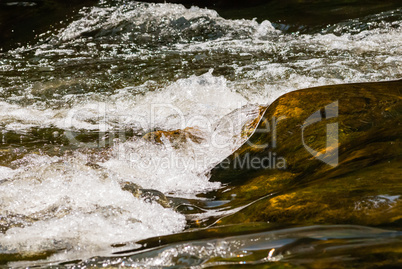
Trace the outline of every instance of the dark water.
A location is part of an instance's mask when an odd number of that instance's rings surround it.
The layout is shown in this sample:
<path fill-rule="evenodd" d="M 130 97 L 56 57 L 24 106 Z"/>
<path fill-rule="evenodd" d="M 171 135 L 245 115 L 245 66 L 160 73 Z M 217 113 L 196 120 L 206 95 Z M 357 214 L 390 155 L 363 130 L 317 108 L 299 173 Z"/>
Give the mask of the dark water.
<path fill-rule="evenodd" d="M 214 10 L 171 4 L 147 4 L 130 1 L 101 1 L 96 4 L 79 3 L 58 16 L 69 16 L 51 31 L 37 14 L 30 18 L 43 32 L 32 38 L 13 37 L 13 42 L 3 42 L 5 49 L 0 57 L 0 263 L 5 266 L 29 266 L 33 265 L 167 267 L 196 267 L 248 265 L 280 268 L 317 267 L 361 267 L 396 265 L 401 263 L 401 233 L 397 231 L 367 227 L 342 225 L 334 226 L 284 227 L 269 223 L 220 227 L 218 223 L 212 227 L 214 221 L 241 208 L 222 208 L 227 201 L 214 201 L 213 192 L 223 186 L 209 181 L 208 171 L 245 141 L 243 126 L 257 117 L 260 106 L 268 105 L 281 95 L 296 89 L 321 85 L 354 82 L 370 82 L 402 78 L 402 11 L 395 2 L 355 3 L 350 7 L 324 2 L 300 6 L 296 11 L 285 4 L 266 4 L 271 8 L 242 7 L 236 10 L 217 7 L 219 14 Z M 154 130 L 171 130 L 188 128 L 188 138 L 175 143 L 163 136 L 158 143 L 146 138 L 145 134 Z M 75 9 L 80 12 L 69 15 Z"/>

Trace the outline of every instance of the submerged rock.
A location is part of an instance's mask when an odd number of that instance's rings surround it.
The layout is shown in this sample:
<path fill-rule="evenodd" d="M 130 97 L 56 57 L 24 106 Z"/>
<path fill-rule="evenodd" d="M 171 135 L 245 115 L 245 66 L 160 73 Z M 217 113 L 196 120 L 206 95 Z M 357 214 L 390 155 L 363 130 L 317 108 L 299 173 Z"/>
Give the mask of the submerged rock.
<path fill-rule="evenodd" d="M 218 221 L 219 224 L 262 222 L 304 225 L 313 224 L 335 224 L 386 225 L 400 228 L 402 223 L 402 186 L 401 182 L 402 168 L 402 94 L 402 80 L 387 82 L 350 84 L 327 86 L 299 90 L 283 95 L 268 107 L 257 129 L 245 144 L 211 171 L 211 180 L 225 183 L 229 185 L 216 194 L 218 200 L 232 200 L 229 204 L 224 205 L 225 209 L 238 209 Z"/>
<path fill-rule="evenodd" d="M 145 140 L 159 144 L 163 144 L 164 140 L 169 141 L 174 147 L 178 147 L 187 141 L 191 141 L 198 144 L 204 140 L 203 135 L 199 129 L 191 127 L 186 127 L 188 128 L 168 131 L 159 130 L 145 134 L 143 137 Z"/>
<path fill-rule="evenodd" d="M 156 190 L 150 189 L 143 189 L 138 185 L 132 182 L 123 182 L 121 185 L 123 190 L 127 191 L 133 194 L 134 197 L 142 199 L 147 202 L 151 203 L 154 202 L 159 204 L 165 208 L 169 208 L 171 207 L 169 199 L 161 192 Z"/>

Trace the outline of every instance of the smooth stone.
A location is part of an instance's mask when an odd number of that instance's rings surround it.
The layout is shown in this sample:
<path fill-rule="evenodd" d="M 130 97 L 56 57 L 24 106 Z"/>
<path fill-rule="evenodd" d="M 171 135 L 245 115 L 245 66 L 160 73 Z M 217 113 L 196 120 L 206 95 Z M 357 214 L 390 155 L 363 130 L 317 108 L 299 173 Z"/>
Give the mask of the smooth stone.
<path fill-rule="evenodd" d="M 232 200 L 223 207 L 233 209 L 238 208 L 238 212 L 225 216 L 218 221 L 217 225 L 226 224 L 261 222 L 304 225 L 315 224 L 351 224 L 402 227 L 402 177 L 402 116 L 402 80 L 385 82 L 348 84 L 317 87 L 291 92 L 282 96 L 269 106 L 256 130 L 246 143 L 230 156 L 215 167 L 211 173 L 211 181 L 219 181 L 225 183 L 226 187 L 213 194 L 217 200 Z M 330 131 L 334 126 L 337 131 L 338 144 L 334 144 L 325 151 L 327 127 Z M 312 153 L 303 145 L 302 134 L 303 126 L 312 115 L 316 116 L 317 122 L 304 126 L 304 141 Z M 316 157 L 327 156 L 326 163 Z M 334 131 L 329 136 L 330 140 L 336 136 Z M 265 167 L 260 166 L 265 159 Z M 339 157 L 335 163 L 337 153 Z"/>

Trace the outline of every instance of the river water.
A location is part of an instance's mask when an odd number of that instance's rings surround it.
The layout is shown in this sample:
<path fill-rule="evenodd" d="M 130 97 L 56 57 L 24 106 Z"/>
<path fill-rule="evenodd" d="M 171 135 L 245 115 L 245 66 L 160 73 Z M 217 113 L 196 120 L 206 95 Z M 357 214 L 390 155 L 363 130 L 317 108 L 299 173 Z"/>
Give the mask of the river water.
<path fill-rule="evenodd" d="M 41 34 L 36 42 L 0 54 L 0 254 L 34 255 L 45 252 L 45 264 L 88 259 L 94 256 L 110 255 L 112 246 L 124 245 L 123 249 L 135 247 L 138 240 L 181 232 L 191 227 L 189 220 L 202 217 L 190 205 L 183 209 L 183 205 L 203 204 L 205 209 L 215 206 L 197 195 L 220 188 L 221 184 L 209 182 L 208 171 L 243 143 L 242 126 L 257 116 L 260 106 L 267 106 L 283 93 L 306 87 L 352 82 L 364 82 L 400 79 L 402 75 L 402 8 L 325 26 L 306 33 L 288 32 L 285 27 L 265 21 L 224 19 L 211 9 L 189 8 L 176 4 L 148 4 L 124 1 L 101 2 L 95 6 L 81 9 L 78 15 L 62 29 Z M 185 129 L 198 140 L 171 141 L 164 135 L 158 144 L 144 137 L 149 131 Z M 167 259 L 184 250 L 178 245 L 165 250 L 165 260 L 148 258 L 138 265 L 145 266 L 175 263 Z M 135 195 L 124 188 L 127 184 L 149 194 Z M 230 252 L 234 247 L 216 247 L 207 255 L 214 256 L 219 250 Z M 201 247 L 193 243 L 191 255 L 201 255 Z M 225 243 L 234 245 L 246 239 L 237 238 Z M 201 210 L 204 217 L 215 214 L 213 210 Z M 381 233 L 371 229 L 366 233 Z M 160 201 L 170 200 L 167 205 Z"/>

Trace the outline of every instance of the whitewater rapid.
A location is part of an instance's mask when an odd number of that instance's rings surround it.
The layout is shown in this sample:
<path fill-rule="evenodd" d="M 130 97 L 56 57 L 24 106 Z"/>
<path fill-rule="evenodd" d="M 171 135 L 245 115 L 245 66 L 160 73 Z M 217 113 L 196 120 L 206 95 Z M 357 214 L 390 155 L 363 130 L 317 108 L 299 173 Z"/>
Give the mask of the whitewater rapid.
<path fill-rule="evenodd" d="M 2 154 L 0 168 L 0 253 L 32 253 L 50 250 L 59 250 L 50 259 L 55 261 L 89 257 L 100 254 L 113 244 L 132 242 L 149 237 L 179 232 L 186 228 L 186 217 L 175 209 L 136 196 L 122 188 L 123 182 L 130 182 L 144 189 L 152 189 L 170 197 L 196 199 L 198 194 L 218 189 L 221 184 L 209 182 L 208 171 L 244 142 L 241 135 L 243 125 L 256 117 L 259 106 L 267 106 L 282 94 L 301 88 L 328 84 L 390 80 L 402 77 L 402 10 L 378 14 L 374 17 L 357 19 L 330 26 L 315 34 L 281 33 L 268 21 L 223 19 L 215 10 L 171 4 L 147 4 L 119 1 L 110 4 L 102 1 L 95 7 L 83 8 L 76 19 L 58 32 L 43 33 L 36 44 L 15 49 L 0 55 L 0 139 Z M 142 138 L 149 131 L 183 129 L 195 127 L 202 140 L 199 144 L 188 140 L 177 146 L 164 137 L 160 145 Z M 64 143 L 37 142 L 33 147 L 7 139 L 11 133 L 22 137 L 32 135 L 32 129 L 48 130 L 54 138 L 63 136 L 73 147 L 63 151 Z M 391 22 L 383 22 L 387 16 L 399 18 Z M 83 140 L 77 133 L 92 134 Z M 60 154 L 48 153 L 49 146 Z M 106 139 L 109 145 L 98 148 Z M 133 135 L 124 135 L 128 129 Z M 358 27 L 369 23 L 370 27 Z"/>

